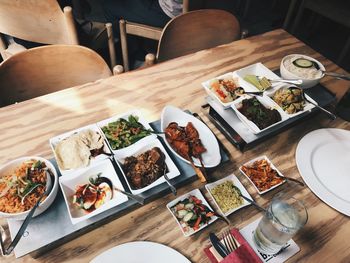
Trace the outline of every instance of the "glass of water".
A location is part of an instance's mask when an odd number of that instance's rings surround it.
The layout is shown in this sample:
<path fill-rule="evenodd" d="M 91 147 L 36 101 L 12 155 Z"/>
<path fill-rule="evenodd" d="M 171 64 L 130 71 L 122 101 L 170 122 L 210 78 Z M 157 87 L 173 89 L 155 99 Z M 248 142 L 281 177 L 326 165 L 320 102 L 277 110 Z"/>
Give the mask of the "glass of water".
<path fill-rule="evenodd" d="M 259 251 L 266 254 L 275 254 L 280 251 L 283 247 L 306 223 L 308 219 L 308 214 L 306 209 L 302 202 L 292 197 L 288 197 L 283 194 L 278 194 L 273 199 L 255 231 L 253 239 L 256 246 Z"/>

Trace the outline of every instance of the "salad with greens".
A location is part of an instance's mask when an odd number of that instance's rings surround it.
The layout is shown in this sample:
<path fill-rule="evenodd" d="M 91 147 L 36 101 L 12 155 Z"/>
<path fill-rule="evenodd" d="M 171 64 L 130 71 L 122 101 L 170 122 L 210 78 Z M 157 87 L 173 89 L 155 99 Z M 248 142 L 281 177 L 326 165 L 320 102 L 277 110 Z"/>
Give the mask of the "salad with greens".
<path fill-rule="evenodd" d="M 121 149 L 129 146 L 141 139 L 151 134 L 152 131 L 145 128 L 142 124 L 138 122 L 138 116 L 130 115 L 127 120 L 122 118 L 121 118 L 114 122 L 108 123 L 106 126 L 102 127 L 102 131 L 103 131 L 107 139 L 113 150 Z"/>

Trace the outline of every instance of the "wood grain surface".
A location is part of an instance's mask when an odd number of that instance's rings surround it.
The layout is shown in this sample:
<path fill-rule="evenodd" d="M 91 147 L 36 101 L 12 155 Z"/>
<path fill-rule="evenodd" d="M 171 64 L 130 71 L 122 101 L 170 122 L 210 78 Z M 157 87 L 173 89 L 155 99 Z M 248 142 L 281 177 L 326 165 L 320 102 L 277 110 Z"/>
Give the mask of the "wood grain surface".
<path fill-rule="evenodd" d="M 276 30 L 271 32 L 182 57 L 142 70 L 130 72 L 93 83 L 61 91 L 0 109 L 1 130 L 0 135 L 0 163 L 3 164 L 17 157 L 28 155 L 38 155 L 48 158 L 53 157 L 48 141 L 51 137 L 138 107 L 150 122 L 159 119 L 162 108 L 168 104 L 200 113 L 206 94 L 199 83 L 219 75 L 260 61 L 273 70 L 278 69 L 283 56 L 293 53 L 303 53 L 319 59 L 329 71 L 345 72 L 334 64 L 283 30 Z M 302 250 L 287 262 L 350 262 L 350 243 L 346 241 L 350 235 L 350 223 L 349 218 L 330 208 L 308 189 L 289 182 L 262 196 L 258 195 L 246 178 L 238 172 L 238 167 L 245 162 L 265 153 L 284 175 L 301 179 L 295 163 L 295 152 L 298 141 L 308 132 L 322 127 L 335 127 L 350 130 L 350 124 L 340 119 L 331 122 L 323 113 L 318 115 L 270 139 L 251 150 L 242 153 L 235 148 L 210 124 L 210 126 L 229 151 L 231 160 L 222 167 L 211 173 L 214 178 L 219 179 L 234 172 L 253 197 L 260 205 L 267 206 L 273 195 L 282 190 L 305 202 L 310 216 L 307 225 L 294 239 Z M 177 250 L 193 262 L 209 262 L 202 249 L 209 245 L 208 232 L 214 232 L 220 235 L 226 227 L 224 222 L 218 221 L 191 237 L 185 238 L 174 219 L 166 208 L 166 204 L 175 198 L 169 194 L 86 234 L 48 252 L 35 259 L 29 255 L 16 260 L 16 262 L 87 262 L 104 251 L 119 244 L 139 240 L 153 241 L 167 245 Z M 228 217 L 235 227 L 241 228 L 260 217 L 261 213 L 249 205 Z M 325 76 L 321 83 L 341 97 L 349 86 L 348 82 L 332 79 Z M 197 181 L 178 190 L 178 196 L 196 188 L 204 189 L 204 185 Z M 14 255 L 0 259 L 1 262 L 14 262 Z M 207 122 L 205 115 L 201 114 Z"/>

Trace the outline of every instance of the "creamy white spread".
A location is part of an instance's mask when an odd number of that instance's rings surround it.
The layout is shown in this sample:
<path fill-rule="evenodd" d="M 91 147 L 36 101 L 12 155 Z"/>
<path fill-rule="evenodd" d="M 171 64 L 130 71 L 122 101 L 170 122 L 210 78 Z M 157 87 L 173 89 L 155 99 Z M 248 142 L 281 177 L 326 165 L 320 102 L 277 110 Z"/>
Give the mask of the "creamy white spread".
<path fill-rule="evenodd" d="M 293 64 L 293 60 L 294 61 L 299 58 L 306 58 L 302 56 L 289 56 L 291 57 L 287 57 L 283 62 L 284 67 L 290 72 L 294 74 L 299 77 L 306 79 L 313 79 L 320 78 L 322 75 L 323 74 L 321 70 L 317 70 L 315 67 L 305 68 L 298 67 Z"/>

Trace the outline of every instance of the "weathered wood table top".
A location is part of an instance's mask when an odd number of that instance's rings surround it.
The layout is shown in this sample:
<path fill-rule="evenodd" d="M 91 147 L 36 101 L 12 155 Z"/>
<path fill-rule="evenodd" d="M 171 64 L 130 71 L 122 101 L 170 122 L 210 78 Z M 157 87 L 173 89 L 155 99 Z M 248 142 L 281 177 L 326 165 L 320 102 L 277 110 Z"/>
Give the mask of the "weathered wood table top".
<path fill-rule="evenodd" d="M 278 69 L 282 58 L 290 53 L 303 53 L 318 59 L 331 71 L 344 72 L 340 68 L 283 30 L 276 30 L 212 49 L 202 51 L 144 69 L 123 74 L 78 87 L 71 88 L 0 109 L 0 121 L 1 125 L 0 138 L 0 163 L 2 164 L 19 157 L 29 155 L 38 155 L 48 158 L 53 158 L 48 142 L 51 137 L 132 109 L 138 108 L 149 121 L 158 120 L 163 107 L 168 104 L 200 113 L 206 94 L 199 83 L 216 76 L 260 61 L 273 70 Z M 282 190 L 290 193 L 305 202 L 309 213 L 309 220 L 306 226 L 294 239 L 302 250 L 288 261 L 291 262 L 350 262 L 350 223 L 349 218 L 330 208 L 309 190 L 288 182 L 263 196 L 259 196 L 247 179 L 238 171 L 238 167 L 246 161 L 263 154 L 267 155 L 283 174 L 300 179 L 295 160 L 295 152 L 298 141 L 308 132 L 323 127 L 336 127 L 350 130 L 350 124 L 340 119 L 331 122 L 324 114 L 320 114 L 270 139 L 251 150 L 242 153 L 235 148 L 210 123 L 210 126 L 229 151 L 231 160 L 210 175 L 218 179 L 234 172 L 253 197 L 260 205 L 267 206 L 273 195 Z M 202 249 L 209 245 L 208 232 L 222 233 L 226 225 L 220 220 L 189 238 L 185 238 L 174 219 L 166 208 L 166 204 L 175 198 L 170 193 L 163 198 L 156 200 L 109 223 L 62 245 L 36 258 L 29 255 L 15 261 L 20 262 L 86 262 L 108 249 L 122 243 L 139 240 L 146 240 L 165 244 L 177 250 L 193 262 L 209 262 Z M 229 217 L 235 227 L 242 228 L 262 215 L 252 205 L 232 214 Z M 338 100 L 349 86 L 348 82 L 325 77 L 322 81 L 323 85 L 336 93 Z M 178 190 L 179 196 L 195 188 L 203 188 L 201 182 L 197 181 Z M 14 262 L 14 255 L 0 259 L 1 262 Z"/>

